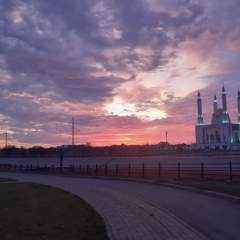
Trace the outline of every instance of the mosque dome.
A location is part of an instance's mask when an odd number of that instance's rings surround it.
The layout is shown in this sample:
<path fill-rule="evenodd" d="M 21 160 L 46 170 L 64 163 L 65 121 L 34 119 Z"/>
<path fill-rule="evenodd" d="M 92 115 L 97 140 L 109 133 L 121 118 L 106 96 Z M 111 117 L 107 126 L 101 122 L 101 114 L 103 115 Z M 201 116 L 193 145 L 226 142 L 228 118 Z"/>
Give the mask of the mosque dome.
<path fill-rule="evenodd" d="M 216 110 L 212 115 L 212 119 L 217 118 L 222 118 L 222 109 L 220 108 Z"/>

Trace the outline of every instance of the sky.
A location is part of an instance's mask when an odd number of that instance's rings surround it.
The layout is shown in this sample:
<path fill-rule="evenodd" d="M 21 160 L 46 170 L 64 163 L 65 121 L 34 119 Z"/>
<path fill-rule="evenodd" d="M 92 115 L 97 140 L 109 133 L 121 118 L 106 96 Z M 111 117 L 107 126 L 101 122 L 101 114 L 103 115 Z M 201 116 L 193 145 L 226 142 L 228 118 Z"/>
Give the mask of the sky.
<path fill-rule="evenodd" d="M 195 143 L 195 127 L 197 119 L 197 106 L 196 99 L 198 91 L 201 93 L 204 123 L 209 125 L 213 111 L 213 97 L 215 93 L 221 107 L 221 88 L 225 86 L 227 96 L 228 112 L 233 123 L 237 123 L 237 93 L 240 82 L 240 0 L 80 0 L 0 0 L 0 148 L 6 145 L 6 132 L 8 133 L 7 144 L 28 147 L 39 145 L 46 147 L 72 144 L 72 129 L 74 125 L 74 144 L 90 143 L 94 146 L 118 145 L 155 144 L 166 140 L 166 130 L 169 143 Z"/>

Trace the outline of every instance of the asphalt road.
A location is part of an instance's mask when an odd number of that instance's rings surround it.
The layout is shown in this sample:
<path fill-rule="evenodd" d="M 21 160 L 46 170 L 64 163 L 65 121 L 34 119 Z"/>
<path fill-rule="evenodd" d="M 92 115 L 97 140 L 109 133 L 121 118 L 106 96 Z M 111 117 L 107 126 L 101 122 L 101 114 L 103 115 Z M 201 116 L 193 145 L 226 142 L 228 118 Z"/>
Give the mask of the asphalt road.
<path fill-rule="evenodd" d="M 164 209 L 173 214 L 210 239 L 215 240 L 240 240 L 240 204 L 233 200 L 210 196 L 199 193 L 152 184 L 139 182 L 102 179 L 78 178 L 74 178 L 54 176 L 48 176 L 24 174 L 12 173 L 0 173 L 0 177 L 8 177 L 24 181 L 36 182 L 59 187 L 67 190 L 75 194 L 78 186 L 83 184 L 97 186 L 103 186 L 124 192 L 148 201 Z"/>
<path fill-rule="evenodd" d="M 179 164 L 177 163 L 186 164 L 196 164 L 200 166 L 201 162 L 205 164 L 214 164 L 216 163 L 223 164 L 231 162 L 233 163 L 240 164 L 240 156 L 230 156 L 196 157 L 192 157 L 184 156 L 182 157 L 98 157 L 100 158 L 94 157 L 75 157 L 71 158 L 63 157 L 63 164 L 66 165 L 74 164 L 77 165 L 97 165 L 95 164 L 101 165 L 106 164 L 113 165 L 120 164 L 118 165 L 133 164 L 160 164 L 158 163 L 167 164 Z M 60 163 L 60 158 L 0 158 L 0 163 L 5 164 L 3 163 L 20 164 L 27 164 L 54 165 L 52 164 L 59 165 Z"/>

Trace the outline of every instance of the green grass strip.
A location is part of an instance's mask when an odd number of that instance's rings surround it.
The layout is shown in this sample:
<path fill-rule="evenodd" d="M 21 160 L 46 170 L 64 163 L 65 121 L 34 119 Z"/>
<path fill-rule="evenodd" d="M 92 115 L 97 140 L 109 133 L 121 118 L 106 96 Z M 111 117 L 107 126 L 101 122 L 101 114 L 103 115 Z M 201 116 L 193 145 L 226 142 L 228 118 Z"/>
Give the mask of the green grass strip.
<path fill-rule="evenodd" d="M 6 178 L 4 178 L 0 177 L 0 183 L 3 182 L 13 182 L 17 180 Z"/>
<path fill-rule="evenodd" d="M 87 203 L 80 198 L 70 193 L 60 189 L 44 185 L 31 183 L 10 183 L 8 184 L 0 184 L 0 239 L 3 240 L 7 239 L 10 240 L 16 239 L 21 240 L 39 240 L 37 239 L 66 240 L 82 239 L 89 240 L 103 240 L 108 239 L 104 222 L 97 212 Z"/>

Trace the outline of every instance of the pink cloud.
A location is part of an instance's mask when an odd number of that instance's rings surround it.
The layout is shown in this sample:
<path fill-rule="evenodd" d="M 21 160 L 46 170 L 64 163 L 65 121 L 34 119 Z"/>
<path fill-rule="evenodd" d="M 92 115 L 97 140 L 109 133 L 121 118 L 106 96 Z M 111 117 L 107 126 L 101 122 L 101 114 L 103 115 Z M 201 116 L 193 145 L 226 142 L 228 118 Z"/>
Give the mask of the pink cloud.
<path fill-rule="evenodd" d="M 107 87 L 101 86 L 87 85 L 78 85 L 76 86 L 66 85 L 66 87 L 71 88 L 80 89 L 78 88 L 89 89 L 110 89 Z"/>

